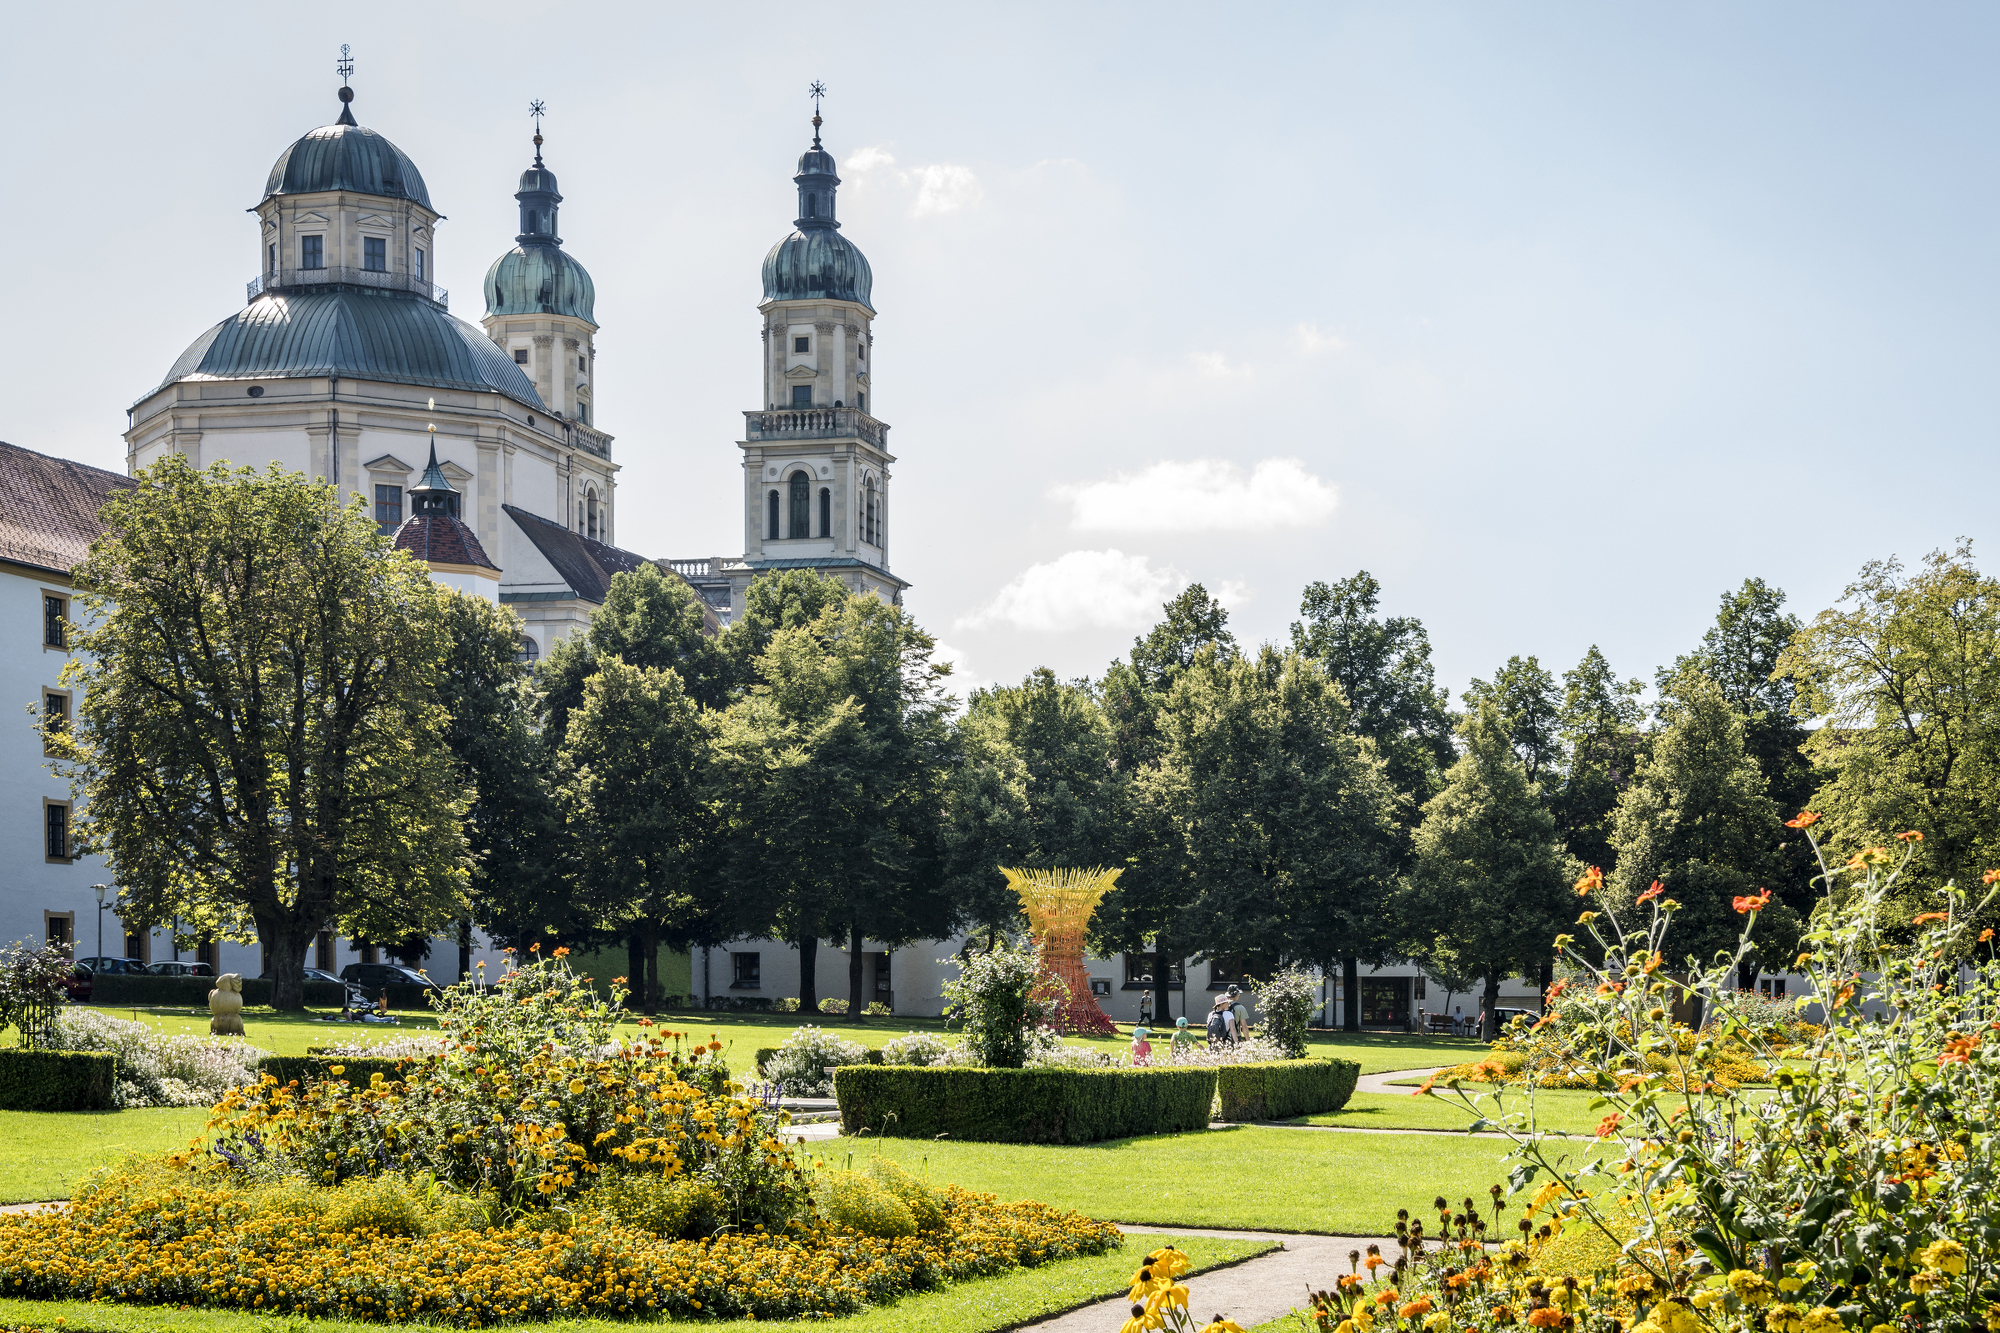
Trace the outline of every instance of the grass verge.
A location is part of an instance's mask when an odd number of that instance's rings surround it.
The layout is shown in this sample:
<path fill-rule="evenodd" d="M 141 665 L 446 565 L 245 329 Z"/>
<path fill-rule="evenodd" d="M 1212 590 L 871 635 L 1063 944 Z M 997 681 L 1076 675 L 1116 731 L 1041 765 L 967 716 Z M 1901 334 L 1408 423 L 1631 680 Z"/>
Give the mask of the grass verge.
<path fill-rule="evenodd" d="M 162 1154 L 183 1147 L 189 1139 L 201 1134 L 210 1112 L 205 1107 L 91 1112 L 0 1112 L 0 1204 L 69 1198 L 78 1180 L 92 1168 L 120 1161 L 127 1153 Z"/>
<path fill-rule="evenodd" d="M 1140 1253 L 1170 1243 L 1188 1253 L 1197 1273 L 1233 1264 L 1277 1248 L 1270 1243 L 1209 1237 L 1149 1234 L 1129 1238 L 1122 1250 L 956 1284 L 843 1318 L 814 1322 L 812 1328 L 830 1333 L 923 1333 L 946 1327 L 957 1333 L 988 1333 L 1045 1318 L 1123 1291 Z M 315 1333 L 380 1333 L 383 1324 L 333 1319 L 278 1318 L 243 1313 L 74 1301 L 59 1302 L 0 1299 L 0 1327 L 91 1333 L 284 1333 L 294 1328 Z M 591 1319 L 508 1324 L 509 1333 L 615 1333 L 633 1328 L 633 1322 Z M 746 1333 L 770 1326 L 769 1321 L 700 1321 L 704 1333 Z"/>
<path fill-rule="evenodd" d="M 809 1151 L 837 1166 L 879 1154 L 920 1175 L 1013 1199 L 1030 1198 L 1105 1219 L 1128 1223 L 1356 1235 L 1388 1234 L 1398 1207 L 1427 1206 L 1433 1197 L 1479 1195 L 1506 1178 L 1504 1140 L 1412 1135 L 1340 1135 L 1273 1127 L 1241 1127 L 1074 1145 L 983 1144 L 887 1139 L 808 1144 Z M 1579 1142 L 1573 1155 L 1604 1150 L 1592 1142 Z"/>
<path fill-rule="evenodd" d="M 1463 1131 L 1477 1118 L 1454 1096 L 1434 1093 L 1419 1098 L 1406 1093 L 1356 1093 L 1340 1111 L 1306 1116 L 1290 1122 L 1294 1124 L 1373 1129 L 1408 1129 Z M 1588 1109 L 1595 1093 L 1578 1090 L 1553 1090 L 1536 1093 L 1533 1106 L 1536 1127 L 1546 1132 L 1592 1133 L 1606 1112 Z M 1528 1111 L 1526 1095 L 1510 1091 L 1504 1098 L 1505 1113 Z M 1479 1114 L 1496 1117 L 1500 1112 L 1488 1093 L 1479 1103 Z"/>

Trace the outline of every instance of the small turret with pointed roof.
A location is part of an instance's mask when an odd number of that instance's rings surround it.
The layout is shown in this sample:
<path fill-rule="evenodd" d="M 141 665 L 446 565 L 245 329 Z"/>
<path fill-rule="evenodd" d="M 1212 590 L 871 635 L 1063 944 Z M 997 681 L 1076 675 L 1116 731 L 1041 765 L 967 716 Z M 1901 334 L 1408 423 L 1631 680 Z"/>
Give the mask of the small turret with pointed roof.
<path fill-rule="evenodd" d="M 443 473 L 436 455 L 435 428 L 433 424 L 428 463 L 419 483 L 408 491 L 413 517 L 442 517 L 456 519 L 460 517 L 461 494 Z"/>

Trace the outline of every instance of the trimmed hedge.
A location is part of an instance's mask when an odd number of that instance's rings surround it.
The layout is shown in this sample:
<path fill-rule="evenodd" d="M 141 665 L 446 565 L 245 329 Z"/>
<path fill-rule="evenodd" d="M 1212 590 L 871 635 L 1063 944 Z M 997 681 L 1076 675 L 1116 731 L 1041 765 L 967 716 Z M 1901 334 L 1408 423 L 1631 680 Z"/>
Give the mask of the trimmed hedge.
<path fill-rule="evenodd" d="M 1330 1057 L 1219 1065 L 1217 1085 L 1221 1121 L 1279 1120 L 1342 1109 L 1352 1094 L 1359 1076 L 1359 1063 Z"/>
<path fill-rule="evenodd" d="M 407 1058 L 362 1057 L 312 1054 L 301 1056 L 266 1056 L 258 1060 L 258 1075 L 270 1074 L 283 1084 L 296 1080 L 303 1085 L 340 1078 L 357 1088 L 366 1088 L 374 1073 L 381 1073 L 386 1081 L 400 1081 L 402 1069 L 412 1061 Z M 339 1066 L 343 1072 L 337 1075 L 330 1072 L 331 1066 Z"/>
<path fill-rule="evenodd" d="M 105 973 L 92 975 L 90 1005 L 114 1007 L 205 1007 L 216 978 Z M 347 988 L 338 983 L 308 981 L 304 984 L 305 1002 L 309 1007 L 339 1009 L 343 1004 Z M 252 1006 L 268 1006 L 271 1002 L 272 983 L 265 978 L 243 978 L 244 1004 Z M 427 1010 L 420 987 L 413 986 L 391 987 L 391 1005 Z M 402 988 L 416 998 L 408 1004 L 395 993 Z"/>
<path fill-rule="evenodd" d="M 108 1110 L 114 1107 L 115 1055 L 108 1052 L 72 1052 L 10 1048 L 0 1050 L 0 1109 L 26 1111 Z"/>
<path fill-rule="evenodd" d="M 1081 1069 L 1007 1069 L 860 1065 L 837 1067 L 833 1078 L 844 1135 L 868 1131 L 879 1136 L 953 1139 L 984 1142 L 1081 1143 L 1114 1138 L 1202 1129 L 1207 1125 L 1216 1085 L 1213 1068 Z"/>

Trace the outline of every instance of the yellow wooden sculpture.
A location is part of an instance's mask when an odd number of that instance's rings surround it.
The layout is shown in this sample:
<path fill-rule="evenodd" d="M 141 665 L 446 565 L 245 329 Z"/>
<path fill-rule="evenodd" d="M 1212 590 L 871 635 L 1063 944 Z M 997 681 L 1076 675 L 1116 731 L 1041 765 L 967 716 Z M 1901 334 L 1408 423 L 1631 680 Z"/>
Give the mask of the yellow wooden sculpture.
<path fill-rule="evenodd" d="M 1044 966 L 1069 989 L 1062 1016 L 1064 1029 L 1081 1032 L 1110 1032 L 1116 1029 L 1095 1001 L 1083 962 L 1085 934 L 1096 908 L 1122 873 L 1122 869 L 1065 869 L 1025 870 L 999 867 L 1020 900 L 1033 936 L 1042 945 Z"/>
<path fill-rule="evenodd" d="M 216 979 L 215 987 L 209 994 L 209 1006 L 212 1014 L 210 1029 L 212 1035 L 246 1035 L 241 1016 L 243 1007 L 242 982 L 239 974 L 223 974 Z"/>

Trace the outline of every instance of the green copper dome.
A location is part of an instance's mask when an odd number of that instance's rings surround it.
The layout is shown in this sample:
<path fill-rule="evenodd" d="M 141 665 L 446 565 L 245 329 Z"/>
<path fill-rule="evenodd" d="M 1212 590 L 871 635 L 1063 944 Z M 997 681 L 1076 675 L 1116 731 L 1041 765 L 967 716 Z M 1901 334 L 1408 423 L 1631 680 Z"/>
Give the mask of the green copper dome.
<path fill-rule="evenodd" d="M 497 259 L 489 269 L 483 284 L 488 315 L 553 314 L 578 318 L 594 324 L 594 284 L 585 267 L 554 244 L 527 244 L 516 246 Z"/>
<path fill-rule="evenodd" d="M 275 163 L 266 182 L 265 197 L 331 191 L 345 191 L 413 201 L 428 209 L 431 205 L 426 185 L 411 159 L 382 135 L 349 122 L 314 129 L 290 146 Z"/>

